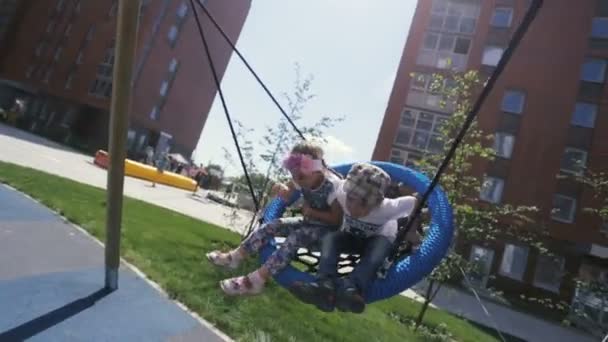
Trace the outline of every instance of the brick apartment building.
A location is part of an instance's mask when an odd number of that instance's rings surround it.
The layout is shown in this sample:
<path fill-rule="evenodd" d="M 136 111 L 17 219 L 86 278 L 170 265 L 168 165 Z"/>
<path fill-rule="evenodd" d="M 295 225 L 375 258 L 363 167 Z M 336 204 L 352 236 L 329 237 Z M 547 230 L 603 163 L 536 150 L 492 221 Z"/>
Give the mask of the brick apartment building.
<path fill-rule="evenodd" d="M 478 176 L 485 179 L 480 198 L 488 202 L 538 206 L 552 238 L 549 245 L 558 257 L 554 259 L 540 255 L 534 249 L 519 241 L 508 241 L 492 246 L 464 242 L 464 252 L 484 262 L 486 276 L 475 280 L 478 287 L 492 286 L 509 293 L 560 297 L 569 300 L 576 293 L 574 304 L 589 315 L 596 326 L 608 327 L 608 309 L 598 300 L 576 291 L 570 278 L 577 275 L 590 276 L 608 282 L 608 225 L 582 210 L 594 205 L 592 194 L 578 183 L 556 178 L 560 174 L 580 173 L 580 163 L 596 171 L 608 171 L 608 89 L 605 85 L 608 60 L 608 0 L 546 0 L 538 16 L 481 111 L 479 118 L 480 128 L 495 134 L 496 161 L 478 166 Z M 373 154 L 373 159 L 412 165 L 424 154 L 436 151 L 434 144 L 435 129 L 450 113 L 450 106 L 442 108 L 437 95 L 429 92 L 428 78 L 412 79 L 411 74 L 430 74 L 452 68 L 460 71 L 474 69 L 487 76 L 493 71 L 530 4 L 530 0 L 419 0 L 408 38 Z"/>
<path fill-rule="evenodd" d="M 25 115 L 17 122 L 20 127 L 87 150 L 106 148 L 108 139 L 108 126 L 114 56 L 114 42 L 118 1 L 66 0 L 31 1 L 1 0 L 0 5 L 0 41 L 2 48 L 0 59 L 0 107 L 7 109 L 18 99 L 25 101 Z M 137 158 L 148 145 L 158 150 L 170 147 L 172 152 L 182 153 L 186 158 L 190 157 L 198 141 L 216 93 L 216 89 L 188 0 L 142 0 L 133 84 L 134 89 L 128 137 L 129 156 Z M 203 2 L 232 39 L 236 41 L 242 29 L 251 4 L 250 0 L 208 0 Z M 225 72 L 232 50 L 201 11 L 197 9 L 207 34 L 213 59 L 221 77 Z"/>

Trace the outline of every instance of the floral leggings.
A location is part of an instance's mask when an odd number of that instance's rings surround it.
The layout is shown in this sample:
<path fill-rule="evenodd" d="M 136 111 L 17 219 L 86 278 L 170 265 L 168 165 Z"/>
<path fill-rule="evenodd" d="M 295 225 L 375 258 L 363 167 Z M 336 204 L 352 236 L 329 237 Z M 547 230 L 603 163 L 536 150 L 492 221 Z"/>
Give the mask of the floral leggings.
<path fill-rule="evenodd" d="M 240 246 L 250 255 L 256 254 L 262 248 L 275 236 L 287 236 L 285 241 L 279 247 L 266 261 L 263 265 L 274 275 L 278 273 L 286 267 L 294 259 L 299 248 L 304 248 L 321 239 L 324 234 L 330 231 L 332 227 L 328 225 L 314 224 L 304 221 L 301 217 L 281 218 L 263 225 L 252 233 Z"/>

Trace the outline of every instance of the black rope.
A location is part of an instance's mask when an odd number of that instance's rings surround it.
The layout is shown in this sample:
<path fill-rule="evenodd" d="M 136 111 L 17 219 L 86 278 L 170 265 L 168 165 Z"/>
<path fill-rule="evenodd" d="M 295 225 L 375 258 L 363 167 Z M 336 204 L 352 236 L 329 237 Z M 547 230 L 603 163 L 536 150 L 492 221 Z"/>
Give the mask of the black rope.
<path fill-rule="evenodd" d="M 262 200 L 265 198 L 266 190 L 270 181 L 270 174 L 274 165 L 276 161 L 276 158 L 280 149 L 280 144 L 282 143 L 283 131 L 279 140 L 279 141 L 270 161 L 266 172 L 264 181 L 263 185 L 258 194 L 258 197 Z M 255 225 L 257 212 L 254 214 L 244 237 L 245 238 L 249 237 L 253 231 L 254 225 Z M 263 224 L 264 213 L 262 213 L 257 221 L 259 224 Z"/>
<path fill-rule="evenodd" d="M 436 173 L 431 183 L 421 199 L 418 203 L 410 217 L 404 225 L 400 226 L 391 255 L 387 263 L 389 265 L 398 257 L 400 241 L 403 241 L 407 233 L 411 228 L 414 222 L 421 213 L 430 195 L 436 186 L 452 159 L 457 149 L 476 117 L 482 106 L 492 90 L 500 75 L 501 75 L 516 49 L 534 20 L 543 3 L 543 0 L 536 0 L 531 6 L 522 23 L 516 32 L 504 54 L 498 64 L 494 72 L 483 89 L 472 109 L 468 114 L 462 127 L 445 158 Z"/>
<path fill-rule="evenodd" d="M 221 101 L 225 115 L 229 125 L 234 142 L 236 146 L 239 157 L 248 185 L 255 207 L 255 212 L 259 211 L 259 203 L 254 190 L 253 185 L 246 166 L 238 140 L 227 106 L 223 93 L 218 75 L 213 62 L 209 47 L 196 9 L 194 5 L 194 0 L 190 0 L 191 5 L 201 39 L 203 43 L 204 47 L 212 73 Z"/>
<path fill-rule="evenodd" d="M 306 139 L 302 132 L 298 128 L 265 84 L 251 66 L 235 45 L 215 19 L 211 13 L 207 9 L 205 5 L 198 0 L 197 0 L 197 4 L 201 7 L 203 11 L 221 34 L 254 77 L 264 90 L 281 112 L 301 138 L 301 139 L 306 140 Z"/>

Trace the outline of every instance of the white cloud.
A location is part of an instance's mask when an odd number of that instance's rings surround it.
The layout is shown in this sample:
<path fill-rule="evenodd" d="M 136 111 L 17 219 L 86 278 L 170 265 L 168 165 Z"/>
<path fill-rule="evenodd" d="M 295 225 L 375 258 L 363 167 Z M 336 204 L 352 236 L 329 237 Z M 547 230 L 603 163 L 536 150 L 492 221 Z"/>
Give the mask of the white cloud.
<path fill-rule="evenodd" d="M 332 135 L 328 135 L 324 137 L 324 141 L 319 138 L 313 138 L 312 140 L 318 142 L 322 147 L 324 151 L 326 161 L 330 164 L 334 164 L 343 162 L 352 161 L 354 153 L 354 149 L 349 145 L 338 138 Z"/>

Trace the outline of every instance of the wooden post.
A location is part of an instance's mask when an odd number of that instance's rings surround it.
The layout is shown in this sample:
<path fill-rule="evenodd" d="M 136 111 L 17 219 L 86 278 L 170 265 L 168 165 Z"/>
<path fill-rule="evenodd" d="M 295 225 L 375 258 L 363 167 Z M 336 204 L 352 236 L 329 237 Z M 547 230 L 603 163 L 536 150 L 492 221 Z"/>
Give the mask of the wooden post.
<path fill-rule="evenodd" d="M 120 264 L 120 247 L 124 178 L 124 162 L 126 158 L 126 144 L 128 128 L 131 92 L 131 84 L 137 39 L 140 0 L 119 0 L 118 8 L 115 50 L 115 63 L 113 73 L 113 85 L 110 118 L 109 165 L 107 183 L 107 203 L 105 259 L 105 288 L 113 291 L 118 288 L 118 271 Z"/>

